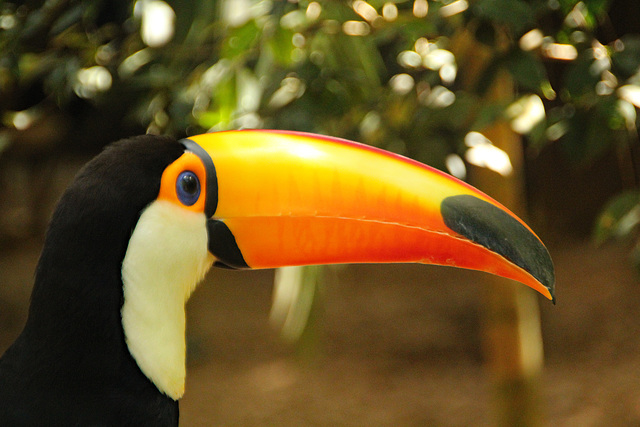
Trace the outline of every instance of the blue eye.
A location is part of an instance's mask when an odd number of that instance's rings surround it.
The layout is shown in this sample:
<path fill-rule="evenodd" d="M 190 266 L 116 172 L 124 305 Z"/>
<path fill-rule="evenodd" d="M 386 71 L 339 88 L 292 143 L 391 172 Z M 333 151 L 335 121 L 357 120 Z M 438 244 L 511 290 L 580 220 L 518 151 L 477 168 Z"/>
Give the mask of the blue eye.
<path fill-rule="evenodd" d="M 190 171 L 185 171 L 180 173 L 176 182 L 176 190 L 178 198 L 185 206 L 190 206 L 196 203 L 200 195 L 200 183 L 196 174 Z"/>

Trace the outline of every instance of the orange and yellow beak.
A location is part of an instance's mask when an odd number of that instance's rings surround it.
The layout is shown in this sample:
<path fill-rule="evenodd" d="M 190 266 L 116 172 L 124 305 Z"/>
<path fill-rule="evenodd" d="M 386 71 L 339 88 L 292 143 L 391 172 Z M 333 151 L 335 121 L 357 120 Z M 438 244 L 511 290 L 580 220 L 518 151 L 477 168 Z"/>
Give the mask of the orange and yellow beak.
<path fill-rule="evenodd" d="M 246 130 L 214 133 L 195 136 L 182 141 L 186 148 L 202 158 L 207 156 L 206 213 L 208 217 L 209 249 L 219 264 L 234 268 L 267 268 L 305 264 L 410 262 L 451 266 L 484 271 L 522 282 L 553 301 L 554 273 L 552 261 L 543 243 L 523 221 L 497 202 L 476 189 L 450 176 L 410 159 L 357 143 L 323 136 L 293 132 Z"/>

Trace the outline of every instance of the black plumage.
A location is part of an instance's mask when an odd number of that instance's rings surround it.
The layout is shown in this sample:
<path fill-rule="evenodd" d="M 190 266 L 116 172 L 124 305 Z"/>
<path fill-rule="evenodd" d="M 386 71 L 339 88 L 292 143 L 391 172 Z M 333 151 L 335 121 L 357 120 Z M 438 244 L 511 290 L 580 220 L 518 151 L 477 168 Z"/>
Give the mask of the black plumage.
<path fill-rule="evenodd" d="M 28 319 L 25 328 L 17 340 L 0 359 L 0 425 L 178 425 L 178 403 L 160 392 L 140 370 L 128 350 L 123 331 L 120 312 L 123 302 L 121 266 L 131 234 L 142 210 L 157 197 L 163 170 L 184 152 L 184 148 L 171 137 L 143 136 L 121 141 L 110 146 L 82 169 L 60 200 L 51 221 L 37 268 Z"/>

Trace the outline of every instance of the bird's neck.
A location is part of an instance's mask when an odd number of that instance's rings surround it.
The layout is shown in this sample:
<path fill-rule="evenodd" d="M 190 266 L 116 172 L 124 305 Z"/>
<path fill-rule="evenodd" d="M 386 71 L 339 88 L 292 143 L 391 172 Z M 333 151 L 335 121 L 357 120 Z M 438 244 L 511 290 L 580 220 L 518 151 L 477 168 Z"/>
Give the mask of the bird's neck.
<path fill-rule="evenodd" d="M 41 377 L 60 379 L 67 383 L 73 383 L 73 378 L 99 385 L 106 382 L 117 388 L 123 377 L 128 377 L 129 384 L 134 382 L 145 388 L 147 382 L 150 390 L 156 388 L 142 373 L 127 349 L 120 313 L 123 302 L 121 267 L 131 232 L 137 215 L 119 215 L 112 212 L 126 212 L 120 197 L 101 204 L 98 190 L 82 192 L 84 199 L 77 200 L 78 192 L 68 191 L 63 197 L 53 215 L 36 271 L 28 319 L 23 332 L 13 348 L 14 359 L 29 364 L 22 369 L 34 368 Z"/>
<path fill-rule="evenodd" d="M 177 222 L 173 204 L 156 201 L 143 211 L 132 234 L 123 240 L 128 244 L 120 249 L 104 235 L 99 240 L 110 245 L 104 250 L 98 247 L 88 251 L 94 242 L 87 241 L 92 234 L 87 230 L 50 229 L 37 269 L 29 316 L 21 340 L 38 354 L 42 364 L 54 364 L 58 372 L 67 371 L 71 374 L 88 377 L 95 375 L 118 377 L 123 366 L 139 371 L 152 386 L 173 400 L 179 399 L 184 392 L 186 351 L 185 340 L 185 303 L 198 282 L 205 274 L 213 260 L 207 251 L 206 234 L 200 233 L 205 227 L 203 215 L 189 214 Z M 64 234 L 65 247 L 48 243 L 61 241 L 55 234 Z"/>
<path fill-rule="evenodd" d="M 95 273 L 110 271 L 113 266 L 107 262 L 95 264 L 94 274 L 84 273 L 75 275 L 71 278 L 57 275 L 37 274 L 28 321 L 21 335 L 0 360 L 0 418 L 9 425 L 36 425 L 46 419 L 53 425 L 121 425 L 128 424 L 147 425 L 160 419 L 178 420 L 178 402 L 162 393 L 143 373 L 128 350 L 121 324 L 120 308 L 122 304 L 122 282 L 118 275 Z M 50 262 L 54 258 L 45 252 L 39 265 L 39 273 L 52 269 Z M 3 412 L 2 405 L 7 405 L 8 413 Z"/>
<path fill-rule="evenodd" d="M 78 242 L 67 241 L 64 248 L 54 247 L 46 243 L 37 268 L 28 319 L 23 332 L 19 339 L 23 350 L 32 354 L 25 358 L 38 366 L 43 375 L 64 377 L 68 381 L 73 378 L 109 380 L 118 378 L 124 370 L 135 377 L 137 368 L 127 349 L 121 324 L 120 309 L 122 305 L 122 283 L 120 275 L 120 262 L 114 257 L 94 253 L 89 260 Z"/>

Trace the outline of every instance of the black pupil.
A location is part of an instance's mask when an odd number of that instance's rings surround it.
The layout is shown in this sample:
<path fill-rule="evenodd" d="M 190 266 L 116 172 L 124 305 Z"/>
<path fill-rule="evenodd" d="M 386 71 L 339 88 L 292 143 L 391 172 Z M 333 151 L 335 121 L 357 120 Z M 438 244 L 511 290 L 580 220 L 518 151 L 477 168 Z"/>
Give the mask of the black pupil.
<path fill-rule="evenodd" d="M 197 181 L 194 175 L 188 174 L 187 174 L 182 177 L 181 182 L 181 186 L 184 191 L 188 194 L 194 194 L 197 192 L 198 186 Z"/>

